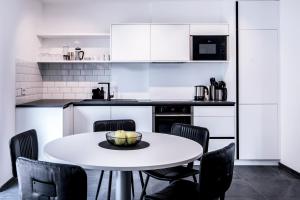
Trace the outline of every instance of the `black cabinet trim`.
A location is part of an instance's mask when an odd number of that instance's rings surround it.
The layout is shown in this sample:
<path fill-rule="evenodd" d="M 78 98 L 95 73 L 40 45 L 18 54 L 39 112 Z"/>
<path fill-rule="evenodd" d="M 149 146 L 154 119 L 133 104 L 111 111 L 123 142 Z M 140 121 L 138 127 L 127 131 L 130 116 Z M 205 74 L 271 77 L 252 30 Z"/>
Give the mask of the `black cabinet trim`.
<path fill-rule="evenodd" d="M 235 137 L 210 137 L 210 139 L 235 139 Z"/>
<path fill-rule="evenodd" d="M 238 160 L 239 158 L 239 3 L 240 2 L 236 1 L 236 38 L 236 150 L 237 148 L 236 154 Z"/>

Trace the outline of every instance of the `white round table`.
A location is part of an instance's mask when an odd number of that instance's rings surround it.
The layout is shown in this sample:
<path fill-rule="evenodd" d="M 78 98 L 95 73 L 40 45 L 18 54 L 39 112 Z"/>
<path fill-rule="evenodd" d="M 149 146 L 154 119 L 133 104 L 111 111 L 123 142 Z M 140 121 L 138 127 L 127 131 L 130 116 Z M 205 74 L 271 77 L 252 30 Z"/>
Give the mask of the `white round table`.
<path fill-rule="evenodd" d="M 137 150 L 115 150 L 105 149 L 98 146 L 99 142 L 106 140 L 105 135 L 106 132 L 85 133 L 69 136 L 55 140 L 45 145 L 45 153 L 50 157 L 65 163 L 78 165 L 86 169 L 95 169 L 113 171 L 117 171 L 116 194 L 116 199 L 121 200 L 131 200 L 130 181 L 130 171 L 146 170 L 167 168 L 182 165 L 191 162 L 201 157 L 203 151 L 201 145 L 191 140 L 181 137 L 165 134 L 146 132 L 142 132 L 143 134 L 142 140 L 150 143 L 150 146 L 146 148 Z"/>

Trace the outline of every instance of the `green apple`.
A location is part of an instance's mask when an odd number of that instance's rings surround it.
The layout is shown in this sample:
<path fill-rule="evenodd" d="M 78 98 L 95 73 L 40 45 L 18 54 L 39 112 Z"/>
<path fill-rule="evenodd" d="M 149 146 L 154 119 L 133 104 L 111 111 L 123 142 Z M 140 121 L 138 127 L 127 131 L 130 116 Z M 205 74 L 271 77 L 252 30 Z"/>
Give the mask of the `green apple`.
<path fill-rule="evenodd" d="M 127 133 L 126 131 L 126 135 L 127 143 L 130 144 L 135 144 L 137 140 L 137 136 L 138 136 L 136 132 L 132 131 L 128 131 Z"/>
<path fill-rule="evenodd" d="M 126 139 L 126 132 L 123 130 L 118 130 L 116 131 L 114 137 L 115 135 L 115 144 L 118 145 L 123 145 L 125 143 Z"/>

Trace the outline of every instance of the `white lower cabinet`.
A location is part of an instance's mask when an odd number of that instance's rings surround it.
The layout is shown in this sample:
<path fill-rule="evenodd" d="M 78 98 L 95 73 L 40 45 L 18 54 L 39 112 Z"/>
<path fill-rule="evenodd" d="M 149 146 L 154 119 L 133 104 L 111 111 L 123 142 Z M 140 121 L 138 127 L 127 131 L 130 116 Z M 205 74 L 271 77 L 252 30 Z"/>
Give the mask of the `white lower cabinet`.
<path fill-rule="evenodd" d="M 210 151 L 208 152 L 213 151 L 223 148 L 231 143 L 234 143 L 235 141 L 235 139 L 210 139 L 209 142 L 209 146 L 208 151 Z"/>
<path fill-rule="evenodd" d="M 136 125 L 136 129 L 139 131 L 152 131 L 152 106 L 74 106 L 74 134 L 82 133 L 87 132 L 93 132 L 93 126 L 94 122 L 99 120 L 122 119 L 131 119 L 135 121 Z"/>
<path fill-rule="evenodd" d="M 211 137 L 235 137 L 235 121 L 234 117 L 194 117 L 194 125 L 207 128 L 209 130 L 210 136 Z"/>
<path fill-rule="evenodd" d="M 47 156 L 44 153 L 44 146 L 49 142 L 61 137 L 65 136 L 64 131 L 63 118 L 64 112 L 64 108 L 16 108 L 16 133 L 20 133 L 31 129 L 35 129 L 37 133 L 38 143 L 38 155 L 39 153 L 38 160 L 48 160 Z"/>
<path fill-rule="evenodd" d="M 240 133 L 239 131 L 240 139 L 240 159 L 253 159 L 272 160 L 280 158 L 279 153 L 279 143 L 278 120 L 278 110 L 277 105 L 240 105 Z"/>
<path fill-rule="evenodd" d="M 131 119 L 135 121 L 136 125 L 136 130 L 139 131 L 152 131 L 152 106 L 112 106 L 111 109 L 111 119 Z"/>
<path fill-rule="evenodd" d="M 93 132 L 93 125 L 95 121 L 102 120 L 110 120 L 111 118 L 111 113 L 110 106 L 75 106 L 74 109 L 74 134 L 82 133 L 87 132 Z"/>
<path fill-rule="evenodd" d="M 208 129 L 210 134 L 209 147 L 209 151 L 217 150 L 226 146 L 232 142 L 235 142 L 235 106 L 195 106 L 194 109 L 194 115 L 193 124 L 196 126 L 204 127 Z"/>

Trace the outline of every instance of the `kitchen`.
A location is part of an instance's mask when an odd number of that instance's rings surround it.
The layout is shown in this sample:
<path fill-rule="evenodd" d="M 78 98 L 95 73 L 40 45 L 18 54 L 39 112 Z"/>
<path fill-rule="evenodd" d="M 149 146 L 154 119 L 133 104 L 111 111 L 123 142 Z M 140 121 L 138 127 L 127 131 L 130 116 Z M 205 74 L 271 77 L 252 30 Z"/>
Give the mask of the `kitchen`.
<path fill-rule="evenodd" d="M 154 0 L 149 2 L 143 1 L 90 1 L 84 2 L 27 0 L 15 8 L 16 18 L 10 32 L 15 32 L 15 37 L 10 39 L 17 45 L 11 52 L 10 64 L 15 70 L 3 68 L 1 74 L 6 73 L 15 78 L 1 77 L 1 85 L 12 85 L 3 89 L 5 96 L 0 103 L 7 105 L 1 116 L 6 133 L 1 144 L 5 166 L 1 167 L 2 185 L 12 178 L 8 145 L 9 139 L 16 134 L 32 129 L 36 129 L 38 141 L 39 160 L 48 160 L 44 150 L 46 145 L 53 140 L 82 133 L 93 132 L 93 123 L 98 120 L 131 119 L 135 121 L 137 131 L 166 133 L 171 131 L 172 124 L 176 122 L 207 128 L 210 134 L 208 152 L 223 148 L 233 142 L 235 143 L 235 166 L 250 165 L 249 170 L 254 169 L 259 166 L 279 166 L 299 176 L 299 163 L 291 151 L 296 151 L 298 147 L 294 143 L 293 132 L 297 130 L 289 119 L 295 111 L 290 110 L 285 88 L 294 82 L 288 78 L 291 72 L 282 67 L 287 65 L 293 53 L 284 41 L 289 39 L 290 30 L 281 27 L 289 18 L 286 5 L 279 1 L 233 1 L 229 0 L 201 1 L 166 1 Z"/>

